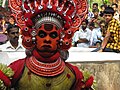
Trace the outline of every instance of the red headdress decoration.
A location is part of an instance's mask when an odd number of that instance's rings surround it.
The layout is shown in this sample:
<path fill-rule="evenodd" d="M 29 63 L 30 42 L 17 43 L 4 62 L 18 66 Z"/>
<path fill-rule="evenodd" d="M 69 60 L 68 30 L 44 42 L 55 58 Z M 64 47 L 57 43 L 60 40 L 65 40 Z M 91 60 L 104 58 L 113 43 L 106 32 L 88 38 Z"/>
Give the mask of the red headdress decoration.
<path fill-rule="evenodd" d="M 87 4 L 87 0 L 9 0 L 9 7 L 11 8 L 12 14 L 16 19 L 17 24 L 19 25 L 22 31 L 23 39 L 23 46 L 28 49 L 30 49 L 34 47 L 35 43 L 36 29 L 35 30 L 36 23 L 40 23 L 37 25 L 48 22 L 56 24 L 60 29 L 60 43 L 59 45 L 60 49 L 67 50 L 71 47 L 71 45 L 72 37 L 75 31 L 77 30 L 81 23 L 84 19 L 87 13 L 87 8 L 88 10 Z"/>

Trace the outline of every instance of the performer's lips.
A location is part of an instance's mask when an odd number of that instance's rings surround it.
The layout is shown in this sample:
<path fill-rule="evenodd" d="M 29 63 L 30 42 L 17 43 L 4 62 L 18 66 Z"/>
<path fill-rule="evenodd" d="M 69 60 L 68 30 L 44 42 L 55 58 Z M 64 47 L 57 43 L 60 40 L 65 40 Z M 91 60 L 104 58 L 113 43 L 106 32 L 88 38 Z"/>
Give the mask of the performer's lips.
<path fill-rule="evenodd" d="M 51 46 L 49 45 L 45 45 L 41 47 L 45 48 L 51 48 Z"/>

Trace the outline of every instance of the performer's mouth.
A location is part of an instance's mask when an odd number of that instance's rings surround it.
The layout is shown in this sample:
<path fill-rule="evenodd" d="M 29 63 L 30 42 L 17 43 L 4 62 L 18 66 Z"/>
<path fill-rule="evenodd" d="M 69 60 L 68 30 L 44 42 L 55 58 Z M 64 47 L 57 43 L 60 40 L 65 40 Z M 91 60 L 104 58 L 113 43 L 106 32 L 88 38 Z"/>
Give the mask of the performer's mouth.
<path fill-rule="evenodd" d="M 47 49 L 52 48 L 50 45 L 43 45 L 42 47 Z"/>

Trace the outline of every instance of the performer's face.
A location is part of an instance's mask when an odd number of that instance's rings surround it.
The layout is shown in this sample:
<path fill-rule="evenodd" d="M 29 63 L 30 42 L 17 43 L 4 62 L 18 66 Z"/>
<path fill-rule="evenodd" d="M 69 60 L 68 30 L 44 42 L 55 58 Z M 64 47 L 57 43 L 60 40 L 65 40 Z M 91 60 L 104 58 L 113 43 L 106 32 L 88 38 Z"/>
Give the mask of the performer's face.
<path fill-rule="evenodd" d="M 58 28 L 54 25 L 52 24 L 42 24 L 41 27 L 36 31 L 38 31 L 37 34 L 36 39 L 37 37 L 37 46 L 36 44 L 37 49 L 41 52 L 42 55 L 46 55 L 47 58 L 47 56 L 51 56 L 51 54 L 53 54 L 57 51 L 57 47 L 59 38 L 58 31 L 60 31 L 56 29 Z"/>

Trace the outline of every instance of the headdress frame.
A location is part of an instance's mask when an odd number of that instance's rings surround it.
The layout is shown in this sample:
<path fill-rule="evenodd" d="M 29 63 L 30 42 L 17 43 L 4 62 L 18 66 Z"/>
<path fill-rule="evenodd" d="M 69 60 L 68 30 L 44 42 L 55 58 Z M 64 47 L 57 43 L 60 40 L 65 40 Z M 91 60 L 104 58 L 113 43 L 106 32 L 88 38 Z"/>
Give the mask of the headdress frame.
<path fill-rule="evenodd" d="M 34 47 L 35 45 L 36 28 L 35 30 L 36 25 L 40 25 L 42 23 L 46 22 L 48 21 L 52 23 L 52 22 L 60 27 L 60 43 L 59 45 L 60 49 L 64 50 L 68 50 L 71 46 L 72 40 L 72 36 L 73 36 L 75 32 L 81 24 L 81 23 L 85 18 L 88 11 L 88 9 L 87 0 L 9 0 L 9 6 L 12 12 L 12 16 L 14 16 L 18 25 L 21 29 L 21 34 L 22 32 L 23 39 L 22 43 L 25 48 L 30 49 Z M 35 24 L 38 23 L 40 23 L 39 24 Z"/>

